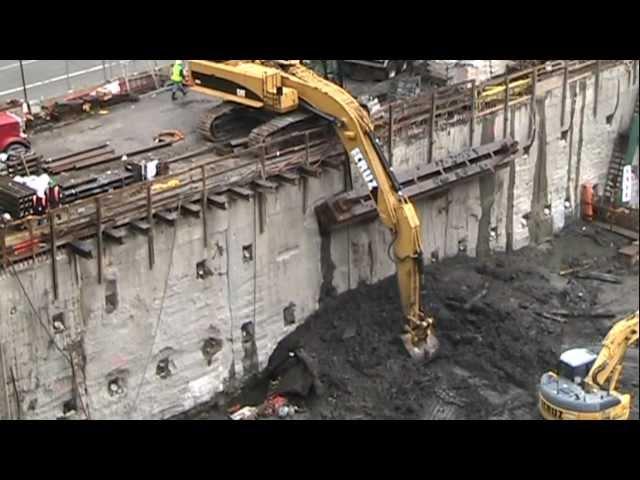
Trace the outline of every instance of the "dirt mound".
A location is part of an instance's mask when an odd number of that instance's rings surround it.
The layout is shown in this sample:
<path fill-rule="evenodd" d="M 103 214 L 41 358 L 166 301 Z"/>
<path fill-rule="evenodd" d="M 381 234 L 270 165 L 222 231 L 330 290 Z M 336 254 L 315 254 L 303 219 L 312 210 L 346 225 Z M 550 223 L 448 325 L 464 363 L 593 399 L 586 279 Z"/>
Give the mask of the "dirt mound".
<path fill-rule="evenodd" d="M 365 418 L 390 419 L 524 417 L 531 416 L 535 410 L 535 388 L 540 374 L 555 362 L 558 354 L 553 337 L 562 326 L 538 316 L 536 306 L 542 303 L 546 306 L 564 306 L 562 291 L 551 287 L 545 276 L 530 265 L 524 265 L 516 259 L 497 258 L 485 264 L 463 256 L 426 268 L 427 306 L 435 316 L 441 345 L 438 357 L 429 364 L 413 362 L 404 351 L 399 338 L 403 323 L 394 277 L 327 301 L 320 310 L 280 343 L 272 358 L 285 356 L 287 352 L 300 351 L 313 360 L 313 371 L 322 387 L 323 395 L 314 395 L 306 401 L 307 416 L 311 418 L 336 419 Z M 272 380 L 278 377 L 269 368 L 266 375 Z"/>
<path fill-rule="evenodd" d="M 251 383 L 228 404 L 250 405 L 259 403 L 273 393 L 282 393 L 303 409 L 295 418 L 327 419 L 537 419 L 537 384 L 541 374 L 554 366 L 561 351 L 586 341 L 599 343 L 614 319 L 589 317 L 583 312 L 614 305 L 622 311 L 638 307 L 615 300 L 623 293 L 637 291 L 637 280 L 615 261 L 617 247 L 606 234 L 599 243 L 587 238 L 578 230 L 568 231 L 541 247 L 525 248 L 512 254 L 500 254 L 483 261 L 461 255 L 427 267 L 425 272 L 426 306 L 435 318 L 440 347 L 438 357 L 428 364 L 414 362 L 406 353 L 399 338 L 403 324 L 395 277 L 323 301 L 322 308 L 278 345 L 261 377 Z M 579 267 L 588 262 L 602 272 L 625 275 L 623 286 L 557 274 L 564 269 Z M 637 360 L 626 375 L 632 378 L 637 370 Z M 557 311 L 579 313 L 572 316 L 558 316 Z M 637 405 L 632 414 L 637 418 Z M 637 393 L 637 380 L 633 387 Z"/>

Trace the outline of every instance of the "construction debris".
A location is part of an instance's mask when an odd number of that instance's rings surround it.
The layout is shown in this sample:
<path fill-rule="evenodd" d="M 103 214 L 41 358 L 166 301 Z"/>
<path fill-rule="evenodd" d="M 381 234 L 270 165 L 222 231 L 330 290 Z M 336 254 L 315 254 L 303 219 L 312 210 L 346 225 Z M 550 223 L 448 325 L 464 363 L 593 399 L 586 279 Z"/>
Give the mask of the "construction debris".
<path fill-rule="evenodd" d="M 577 278 L 588 279 L 617 284 L 621 283 L 621 279 L 619 277 L 612 275 L 600 272 L 586 272 L 584 273 L 577 273 L 576 276 Z"/>
<path fill-rule="evenodd" d="M 257 417 L 258 408 L 248 406 L 240 409 L 230 415 L 231 420 L 255 420 Z"/>

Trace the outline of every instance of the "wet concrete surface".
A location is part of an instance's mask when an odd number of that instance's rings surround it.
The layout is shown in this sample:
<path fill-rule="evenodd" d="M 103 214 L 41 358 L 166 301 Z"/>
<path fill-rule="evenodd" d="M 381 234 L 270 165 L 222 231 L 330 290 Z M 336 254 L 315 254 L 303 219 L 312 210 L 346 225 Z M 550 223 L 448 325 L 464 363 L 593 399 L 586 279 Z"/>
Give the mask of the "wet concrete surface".
<path fill-rule="evenodd" d="M 34 150 L 48 158 L 77 151 L 109 141 L 117 153 L 122 153 L 151 145 L 153 141 L 153 137 L 161 131 L 171 129 L 179 130 L 185 134 L 185 141 L 181 143 L 181 148 L 204 146 L 207 142 L 197 133 L 197 127 L 203 112 L 219 103 L 219 101 L 194 92 L 189 92 L 186 98 L 179 97 L 178 101 L 172 102 L 169 91 L 146 97 L 137 102 L 119 104 L 105 110 L 106 114 L 96 113 L 76 122 L 47 131 L 34 134 L 31 138 Z"/>
<path fill-rule="evenodd" d="M 204 406 L 187 413 L 179 418 L 216 419 L 227 417 L 226 409 L 233 405 L 258 405 L 271 393 L 278 392 L 281 372 L 271 366 L 278 356 L 282 358 L 289 352 L 301 352 L 312 360 L 314 373 L 321 386 L 305 398 L 289 395 L 290 400 L 303 409 L 293 418 L 302 419 L 541 419 L 537 409 L 537 384 L 541 374 L 554 368 L 560 353 L 570 347 L 598 345 L 617 318 L 638 309 L 638 267 L 629 268 L 618 259 L 617 248 L 630 242 L 612 233 L 599 231 L 590 226 L 569 228 L 541 246 L 524 248 L 512 254 L 498 254 L 483 261 L 461 255 L 426 268 L 427 306 L 437 320 L 437 330 L 441 345 L 438 357 L 429 364 L 416 363 L 408 358 L 398 338 L 403 322 L 394 278 L 325 300 L 321 308 L 278 346 L 266 371 L 249 383 L 236 395 L 213 406 Z M 633 393 L 632 419 L 638 419 L 638 346 L 628 350 L 620 391 Z M 559 271 L 587 260 L 593 262 L 592 270 L 615 274 L 623 280 L 620 285 L 559 275 Z M 539 313 L 564 310 L 584 313 L 563 323 L 541 317 Z M 615 312 L 616 319 L 594 319 L 586 314 L 595 311 Z M 464 304 L 484 289 L 488 292 L 471 305 Z M 584 235 L 593 232 L 600 241 Z"/>

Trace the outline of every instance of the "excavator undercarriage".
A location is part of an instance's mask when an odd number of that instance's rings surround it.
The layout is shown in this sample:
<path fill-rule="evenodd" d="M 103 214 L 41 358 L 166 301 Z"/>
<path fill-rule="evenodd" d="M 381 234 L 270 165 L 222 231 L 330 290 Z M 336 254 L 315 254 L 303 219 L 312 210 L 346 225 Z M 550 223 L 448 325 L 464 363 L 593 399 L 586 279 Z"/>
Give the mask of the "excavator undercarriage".
<path fill-rule="evenodd" d="M 291 137 L 292 145 L 300 143 L 299 138 L 295 138 L 295 134 L 308 132 L 310 142 L 319 137 L 318 129 L 329 124 L 326 120 L 302 109 L 286 114 L 277 114 L 264 110 L 260 110 L 228 102 L 223 102 L 203 114 L 199 126 L 199 131 L 205 139 L 215 144 L 221 153 L 227 153 L 234 150 L 236 144 L 246 138 L 242 146 L 248 149 L 264 145 L 267 154 L 271 153 L 269 144 L 277 142 L 280 149 L 287 148 L 288 143 L 282 140 L 286 137 Z"/>

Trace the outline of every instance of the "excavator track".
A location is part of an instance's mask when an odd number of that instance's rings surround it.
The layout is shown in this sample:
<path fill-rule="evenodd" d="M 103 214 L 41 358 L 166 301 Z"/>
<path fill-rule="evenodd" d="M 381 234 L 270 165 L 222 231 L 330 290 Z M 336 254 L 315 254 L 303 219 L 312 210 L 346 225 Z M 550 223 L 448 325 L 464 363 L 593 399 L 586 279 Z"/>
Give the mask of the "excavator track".
<path fill-rule="evenodd" d="M 274 116 L 271 113 L 246 107 L 229 102 L 223 102 L 204 113 L 201 118 L 198 128 L 198 130 L 205 139 L 213 143 L 222 149 L 231 147 L 232 141 L 248 136 L 255 127 L 267 121 Z"/>
<path fill-rule="evenodd" d="M 267 145 L 268 154 L 272 149 L 268 147 L 269 143 L 277 142 L 277 149 L 281 150 L 293 145 L 298 145 L 305 141 L 305 138 L 300 136 L 291 138 L 290 141 L 279 141 L 286 137 L 291 136 L 295 133 L 314 129 L 326 124 L 328 122 L 310 112 L 299 110 L 288 114 L 279 115 L 252 130 L 248 138 L 248 144 L 249 148 L 258 146 L 263 144 Z M 315 141 L 321 132 L 312 132 L 310 135 L 310 141 Z"/>
<path fill-rule="evenodd" d="M 244 148 L 252 148 L 263 144 L 267 146 L 267 153 L 272 153 L 273 150 L 281 150 L 293 145 L 298 145 L 306 140 L 301 137 L 294 137 L 288 142 L 278 141 L 299 131 L 312 130 L 328 122 L 310 112 L 299 110 L 291 113 L 280 115 L 227 102 L 223 102 L 205 113 L 202 117 L 198 129 L 203 137 L 217 146 L 221 153 L 230 153 L 243 137 L 247 139 Z M 310 142 L 314 142 L 320 138 L 321 132 L 312 132 L 309 137 Z M 273 142 L 278 143 L 272 148 L 268 145 Z"/>

